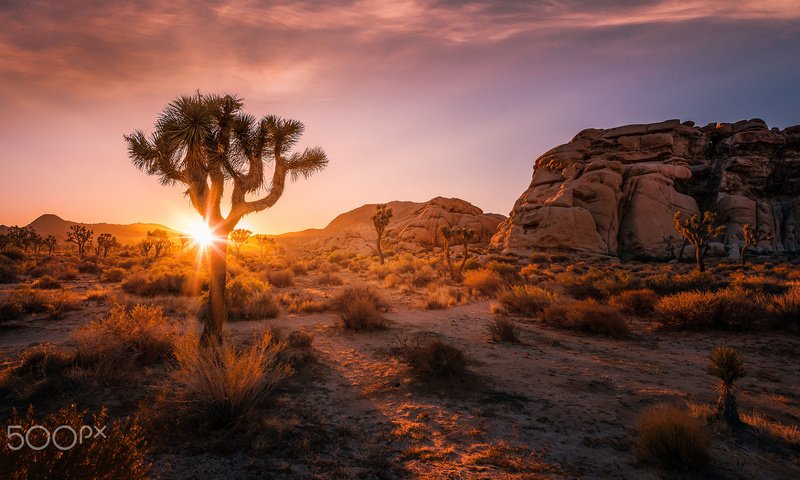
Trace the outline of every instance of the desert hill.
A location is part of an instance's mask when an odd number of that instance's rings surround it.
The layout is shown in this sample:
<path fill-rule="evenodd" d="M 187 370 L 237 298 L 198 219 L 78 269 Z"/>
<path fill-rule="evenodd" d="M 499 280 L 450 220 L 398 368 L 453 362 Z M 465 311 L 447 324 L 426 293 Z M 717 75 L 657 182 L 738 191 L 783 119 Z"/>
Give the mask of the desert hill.
<path fill-rule="evenodd" d="M 105 223 L 100 223 L 90 224 L 65 220 L 54 214 L 43 214 L 28 225 L 32 227 L 42 236 L 53 235 L 62 241 L 66 238 L 66 234 L 69 228 L 73 225 L 83 225 L 94 231 L 95 238 L 98 234 L 109 233 L 113 235 L 123 244 L 130 243 L 134 243 L 144 238 L 147 232 L 155 229 L 159 229 L 167 231 L 172 235 L 177 235 L 178 233 L 168 227 L 159 224 L 139 223 L 124 225 Z M 8 226 L 0 226 L 0 234 L 4 233 L 8 230 Z"/>
<path fill-rule="evenodd" d="M 612 255 L 641 254 L 666 257 L 667 238 L 678 248 L 682 242 L 673 226 L 672 217 L 676 211 L 692 214 L 708 211 L 716 212 L 718 224 L 727 226 L 727 233 L 710 249 L 712 254 L 736 256 L 742 241 L 742 225 L 748 223 L 773 234 L 773 239 L 759 243 L 758 249 L 767 252 L 800 251 L 796 230 L 800 217 L 800 126 L 772 130 L 760 119 L 697 126 L 693 123 L 670 120 L 658 123 L 630 125 L 609 129 L 589 129 L 581 131 L 568 143 L 552 149 L 535 160 L 532 180 L 492 240 L 492 245 L 506 252 L 526 254 L 533 250 L 562 249 Z"/>
<path fill-rule="evenodd" d="M 467 227 L 473 229 L 477 235 L 474 243 L 487 244 L 496 231 L 499 223 L 505 219 L 503 215 L 485 213 L 479 208 L 461 199 L 437 197 L 425 202 L 393 201 L 386 204 L 393 209 L 393 216 L 386 230 L 386 242 L 398 248 L 412 251 L 422 247 L 435 247 L 440 245 L 439 228 L 444 225 Z M 280 243 L 290 247 L 297 247 L 302 245 L 333 249 L 337 248 L 367 254 L 372 252 L 376 235 L 372 221 L 376 204 L 368 204 L 339 215 L 323 229 L 312 229 L 276 236 Z"/>

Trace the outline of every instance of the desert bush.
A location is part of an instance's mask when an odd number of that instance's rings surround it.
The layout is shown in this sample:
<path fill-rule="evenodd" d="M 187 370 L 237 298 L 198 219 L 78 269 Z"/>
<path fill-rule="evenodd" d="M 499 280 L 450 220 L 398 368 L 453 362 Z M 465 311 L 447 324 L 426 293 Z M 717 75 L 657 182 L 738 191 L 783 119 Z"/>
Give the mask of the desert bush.
<path fill-rule="evenodd" d="M 146 458 L 149 451 L 143 430 L 134 418 L 110 421 L 104 409 L 91 416 L 91 421 L 87 422 L 88 411 L 79 411 L 73 405 L 39 419 L 35 418 L 31 408 L 23 418 L 14 412 L 9 424 L 22 426 L 21 431 L 29 431 L 35 425 L 40 425 L 53 434 L 60 426 L 68 426 L 78 433 L 83 425 L 93 425 L 104 429 L 105 437 L 88 438 L 68 449 L 57 449 L 52 440 L 63 446 L 69 446 L 73 440 L 72 432 L 60 428 L 45 449 L 24 448 L 14 451 L 10 447 L 13 443 L 4 441 L 0 447 L 0 470 L 4 479 L 19 480 L 52 478 L 71 479 L 118 479 L 131 480 L 148 478 L 148 473 L 151 467 Z M 34 445 L 44 445 L 48 439 L 41 429 L 34 429 L 29 441 Z"/>
<path fill-rule="evenodd" d="M 504 342 L 519 343 L 519 337 L 520 329 L 512 320 L 506 317 L 496 316 L 488 323 L 487 327 L 491 340 L 499 342 Z"/>
<path fill-rule="evenodd" d="M 122 289 L 127 293 L 147 297 L 163 295 L 191 295 L 193 292 L 191 275 L 184 272 L 172 272 L 160 271 L 148 272 L 140 271 L 132 272 L 122 283 Z"/>
<path fill-rule="evenodd" d="M 268 285 L 252 276 L 240 275 L 227 282 L 225 295 L 228 312 L 228 318 L 232 321 L 251 319 L 251 320 L 277 317 L 280 312 L 280 308 Z M 207 296 L 204 296 L 204 306 L 207 301 Z M 201 312 L 206 312 L 207 308 L 202 308 Z"/>
<path fill-rule="evenodd" d="M 85 301 L 90 302 L 100 303 L 105 302 L 110 300 L 110 295 L 108 291 L 104 290 L 91 290 L 86 293 Z"/>
<path fill-rule="evenodd" d="M 740 274 L 732 277 L 730 287 L 757 294 L 785 294 L 791 287 L 778 279 L 768 277 L 761 275 L 748 275 Z"/>
<path fill-rule="evenodd" d="M 382 313 L 388 311 L 389 306 L 376 291 L 368 287 L 360 286 L 349 287 L 332 299 L 331 304 L 332 309 L 338 312 L 344 328 L 355 331 L 381 329 L 387 328 L 388 322 Z"/>
<path fill-rule="evenodd" d="M 0 301 L 0 322 L 4 321 L 15 320 L 21 318 L 26 314 L 25 309 L 23 305 L 19 302 L 6 300 Z"/>
<path fill-rule="evenodd" d="M 492 295 L 498 292 L 503 287 L 503 279 L 500 274 L 492 270 L 483 268 L 465 272 L 463 282 L 464 286 L 477 293 L 483 295 Z"/>
<path fill-rule="evenodd" d="M 437 279 L 437 273 L 431 266 L 427 265 L 422 265 L 414 271 L 411 278 L 411 284 L 417 287 L 422 287 L 427 285 Z"/>
<path fill-rule="evenodd" d="M 29 288 L 19 288 L 0 298 L 0 311 L 10 316 L 6 320 L 18 318 L 21 307 L 23 314 L 46 313 L 49 318 L 54 319 L 61 318 L 66 312 L 76 309 L 80 300 L 77 295 L 66 291 L 61 291 L 50 294 L 33 290 Z M 0 319 L 4 319 L 2 315 L 0 313 Z"/>
<path fill-rule="evenodd" d="M 19 283 L 19 277 L 17 272 L 13 265 L 2 263 L 0 263 L 0 284 Z"/>
<path fill-rule="evenodd" d="M 749 329 L 759 325 L 763 319 L 765 310 L 764 306 L 765 300 L 759 296 L 734 289 L 724 289 L 713 292 L 683 292 L 661 298 L 656 305 L 657 319 L 662 327 L 677 329 Z"/>
<path fill-rule="evenodd" d="M 102 269 L 100 265 L 96 261 L 90 260 L 83 260 L 78 266 L 78 270 L 80 273 L 97 274 L 101 273 Z"/>
<path fill-rule="evenodd" d="M 652 290 L 661 295 L 690 291 L 709 291 L 717 289 L 720 285 L 715 276 L 709 272 L 701 272 L 693 271 L 686 274 L 674 274 L 664 273 L 647 277 L 643 281 L 644 287 Z"/>
<path fill-rule="evenodd" d="M 800 327 L 800 285 L 794 285 L 789 291 L 782 295 L 773 296 L 767 306 L 767 310 L 772 321 L 779 327 L 787 327 L 793 329 Z"/>
<path fill-rule="evenodd" d="M 78 360 L 82 366 L 94 366 L 100 374 L 110 377 L 121 377 L 133 366 L 153 365 L 170 359 L 176 335 L 176 330 L 163 315 L 161 307 L 138 305 L 129 310 L 121 305 L 114 305 L 105 319 L 92 322 L 76 332 Z"/>
<path fill-rule="evenodd" d="M 319 285 L 330 286 L 335 286 L 342 285 L 344 282 L 342 278 L 338 275 L 334 273 L 323 273 L 317 277 L 317 282 Z"/>
<path fill-rule="evenodd" d="M 444 377 L 450 377 L 463 376 L 467 371 L 469 360 L 465 353 L 459 348 L 438 339 L 430 339 L 426 341 L 401 341 L 399 348 L 400 358 L 418 372 Z"/>
<path fill-rule="evenodd" d="M 13 246 L 12 248 L 7 248 L 1 252 L 0 250 L 0 255 L 4 256 L 10 260 L 15 261 L 19 261 L 23 260 L 27 258 L 27 254 L 22 250 Z"/>
<path fill-rule="evenodd" d="M 100 281 L 106 283 L 116 283 L 120 282 L 125 279 L 126 271 L 121 268 L 111 268 L 103 271 L 100 277 Z"/>
<path fill-rule="evenodd" d="M 299 330 L 293 330 L 286 338 L 287 346 L 291 348 L 309 348 L 312 346 L 314 337 L 313 334 L 307 331 Z"/>
<path fill-rule="evenodd" d="M 296 262 L 292 264 L 291 268 L 291 272 L 296 276 L 303 276 L 307 274 L 307 268 L 305 264 L 303 263 Z"/>
<path fill-rule="evenodd" d="M 59 280 L 64 281 L 73 281 L 77 279 L 79 274 L 78 270 L 74 268 L 65 268 L 60 270 L 60 271 L 56 276 Z"/>
<path fill-rule="evenodd" d="M 698 419 L 692 416 L 686 409 L 668 405 L 657 405 L 647 409 L 637 418 L 635 430 L 635 454 L 640 461 L 658 464 L 664 468 L 686 474 L 701 474 L 709 463 L 710 453 L 711 437 L 705 425 Z"/>
<path fill-rule="evenodd" d="M 166 385 L 163 400 L 178 416 L 191 420 L 197 420 L 215 426 L 225 426 L 233 424 L 266 398 L 277 385 L 291 375 L 291 368 L 278 357 L 286 347 L 286 342 L 277 340 L 270 331 L 257 338 L 251 346 L 238 347 L 231 342 L 208 348 L 199 347 L 198 339 L 191 334 L 178 342 L 175 352 L 176 363 L 171 371 L 171 381 Z"/>
<path fill-rule="evenodd" d="M 615 337 L 630 335 L 630 328 L 619 310 L 611 306 L 601 304 L 592 298 L 571 303 L 555 303 L 544 309 L 541 314 L 542 321 L 546 324 L 562 328 L 572 329 Z"/>
<path fill-rule="evenodd" d="M 35 280 L 32 284 L 32 288 L 37 289 L 49 289 L 47 290 L 56 289 L 62 289 L 62 284 L 58 281 L 49 275 L 45 275 Z"/>
<path fill-rule="evenodd" d="M 280 296 L 279 299 L 280 304 L 285 307 L 286 311 L 289 313 L 319 313 L 327 310 L 327 305 L 325 302 L 309 297 L 298 292 L 289 292 Z"/>
<path fill-rule="evenodd" d="M 585 274 L 579 274 L 571 266 L 567 271 L 556 275 L 556 282 L 563 290 L 567 294 L 577 299 L 583 299 L 590 298 L 600 300 L 604 300 L 623 291 L 638 288 L 638 282 L 631 272 L 615 270 L 603 270 L 592 268 Z"/>
<path fill-rule="evenodd" d="M 622 312 L 628 314 L 642 316 L 650 315 L 655 310 L 655 305 L 659 298 L 654 291 L 647 289 L 638 289 L 636 290 L 627 290 L 613 296 L 609 299 L 609 305 L 614 306 Z"/>
<path fill-rule="evenodd" d="M 535 316 L 552 303 L 557 298 L 555 294 L 542 288 L 531 285 L 518 285 L 507 289 L 501 290 L 497 297 L 504 310 L 508 313 L 526 316 Z"/>
<path fill-rule="evenodd" d="M 277 288 L 282 288 L 292 286 L 294 283 L 294 275 L 291 270 L 287 269 L 282 269 L 284 270 L 271 271 L 267 273 L 267 280 L 269 284 Z"/>
<path fill-rule="evenodd" d="M 443 309 L 457 305 L 463 300 L 463 292 L 454 288 L 437 288 L 429 291 L 424 303 L 424 307 L 429 310 Z"/>

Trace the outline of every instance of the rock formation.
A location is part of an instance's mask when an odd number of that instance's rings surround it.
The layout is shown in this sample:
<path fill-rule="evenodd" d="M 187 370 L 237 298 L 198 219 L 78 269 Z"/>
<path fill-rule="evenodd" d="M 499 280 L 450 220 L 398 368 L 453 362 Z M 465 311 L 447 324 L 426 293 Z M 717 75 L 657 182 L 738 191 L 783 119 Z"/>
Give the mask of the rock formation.
<path fill-rule="evenodd" d="M 672 217 L 677 210 L 690 215 L 707 210 L 716 211 L 719 223 L 727 226 L 727 232 L 712 253 L 735 256 L 742 243 L 742 224 L 748 223 L 773 233 L 775 239 L 760 243 L 758 250 L 783 252 L 800 250 L 796 227 L 800 219 L 800 126 L 770 130 L 763 120 L 755 119 L 731 123 L 720 123 L 697 127 L 693 123 L 670 120 L 658 123 L 629 125 L 611 129 L 589 129 L 581 131 L 568 143 L 551 149 L 536 160 L 531 184 L 518 200 L 492 240 L 492 246 L 507 252 L 525 255 L 536 250 L 561 249 L 610 255 L 641 254 L 664 257 L 668 238 L 679 249 L 682 241 L 673 227 Z"/>
<path fill-rule="evenodd" d="M 486 245 L 495 233 L 498 225 L 506 217 L 496 214 L 486 214 L 479 208 L 461 199 L 437 197 L 424 203 L 395 201 L 386 204 L 393 209 L 393 216 L 385 232 L 386 244 L 397 250 L 415 251 L 421 248 L 434 248 L 440 246 L 441 240 L 440 227 L 444 225 L 472 228 L 476 233 L 474 240 L 475 244 Z M 276 238 L 286 247 L 308 246 L 323 249 L 339 249 L 364 254 L 372 254 L 375 247 L 376 233 L 371 219 L 375 211 L 376 204 L 368 204 L 337 216 L 325 229 L 315 229 L 281 235 Z"/>

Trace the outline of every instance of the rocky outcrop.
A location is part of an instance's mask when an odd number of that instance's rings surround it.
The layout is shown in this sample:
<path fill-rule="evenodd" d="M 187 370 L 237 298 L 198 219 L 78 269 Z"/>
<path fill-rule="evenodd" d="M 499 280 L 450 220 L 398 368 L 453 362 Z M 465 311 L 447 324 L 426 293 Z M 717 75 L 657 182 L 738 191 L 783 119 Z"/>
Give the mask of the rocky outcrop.
<path fill-rule="evenodd" d="M 518 200 L 492 240 L 492 246 L 509 253 L 526 254 L 536 250 L 560 249 L 610 255 L 644 254 L 663 257 L 668 239 L 679 249 L 681 240 L 673 226 L 672 217 L 677 210 L 689 215 L 709 210 L 717 213 L 719 223 L 728 226 L 727 232 L 714 252 L 734 256 L 742 243 L 742 225 L 748 223 L 773 233 L 775 238 L 758 246 L 761 251 L 800 251 L 800 240 L 796 236 L 796 225 L 800 218 L 800 126 L 771 130 L 760 118 L 733 123 L 720 123 L 697 127 L 691 122 L 668 120 L 660 123 L 629 125 L 611 129 L 588 129 L 580 132 L 568 143 L 550 150 L 536 160 L 531 184 Z"/>
<path fill-rule="evenodd" d="M 385 232 L 386 244 L 397 250 L 417 251 L 421 248 L 434 248 L 440 246 L 441 240 L 440 228 L 444 225 L 471 228 L 476 234 L 473 241 L 478 245 L 487 245 L 497 230 L 498 224 L 506 218 L 497 214 L 486 214 L 479 208 L 461 199 L 437 197 L 424 203 L 395 201 L 387 204 L 394 212 Z M 374 250 L 376 234 L 372 220 L 376 205 L 368 204 L 340 215 L 323 229 L 310 230 L 278 236 L 278 240 L 287 247 L 302 246 L 324 249 L 338 249 L 370 255 Z"/>

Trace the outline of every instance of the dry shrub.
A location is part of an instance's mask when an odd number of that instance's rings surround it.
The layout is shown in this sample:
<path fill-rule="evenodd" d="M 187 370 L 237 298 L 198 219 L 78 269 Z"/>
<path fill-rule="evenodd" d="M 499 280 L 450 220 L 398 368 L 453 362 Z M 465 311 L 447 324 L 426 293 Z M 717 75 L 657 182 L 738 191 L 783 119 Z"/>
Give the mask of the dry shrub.
<path fill-rule="evenodd" d="M 527 475 L 518 478 L 540 479 L 552 478 L 552 474 L 557 474 L 559 479 L 564 477 L 563 472 L 555 466 L 544 461 L 542 453 L 532 450 L 529 446 L 521 444 L 515 445 L 502 440 L 496 444 L 486 445 L 475 445 L 471 447 L 472 452 L 464 456 L 464 461 L 469 464 L 499 468 L 507 472 Z"/>
<path fill-rule="evenodd" d="M 325 286 L 336 286 L 341 285 L 344 283 L 342 278 L 338 275 L 334 273 L 328 272 L 323 272 L 317 279 L 317 284 Z"/>
<path fill-rule="evenodd" d="M 651 276 L 644 279 L 644 287 L 652 290 L 661 295 L 690 291 L 708 291 L 713 290 L 719 287 L 719 283 L 713 273 L 693 271 L 685 274 L 677 274 L 665 273 Z"/>
<path fill-rule="evenodd" d="M 513 314 L 532 317 L 538 314 L 552 303 L 556 298 L 555 294 L 542 288 L 531 285 L 516 285 L 509 289 L 505 289 L 500 292 L 498 296 L 498 301 L 506 312 Z"/>
<path fill-rule="evenodd" d="M 303 276 L 307 274 L 307 268 L 305 264 L 303 263 L 296 262 L 291 265 L 291 272 L 296 276 Z"/>
<path fill-rule="evenodd" d="M 443 309 L 457 305 L 463 300 L 463 292 L 454 288 L 436 288 L 429 292 L 424 302 L 424 307 L 429 310 Z"/>
<path fill-rule="evenodd" d="M 311 298 L 299 292 L 288 292 L 279 297 L 280 304 L 285 307 L 285 310 L 289 313 L 320 313 L 326 311 L 328 306 L 325 302 Z"/>
<path fill-rule="evenodd" d="M 108 291 L 104 290 L 97 289 L 95 290 L 91 290 L 86 292 L 85 301 L 89 302 L 102 303 L 110 300 L 111 297 Z"/>
<path fill-rule="evenodd" d="M 286 347 L 286 342 L 278 340 L 270 331 L 257 338 L 251 346 L 238 347 L 230 343 L 204 348 L 200 347 L 196 336 L 190 334 L 178 342 L 175 351 L 176 363 L 171 372 L 170 382 L 166 384 L 162 401 L 180 418 L 190 421 L 197 420 L 214 426 L 231 425 L 265 399 L 276 386 L 291 375 L 291 368 L 278 357 Z"/>
<path fill-rule="evenodd" d="M 0 284 L 5 284 L 18 283 L 20 279 L 16 270 L 13 265 L 2 263 L 0 263 Z"/>
<path fill-rule="evenodd" d="M 483 268 L 481 269 L 471 270 L 466 272 L 463 282 L 464 286 L 477 293 L 483 295 L 493 295 L 499 291 L 503 286 L 503 279 L 499 273 L 489 269 Z"/>
<path fill-rule="evenodd" d="M 470 362 L 465 353 L 459 348 L 438 339 L 430 339 L 426 341 L 401 341 L 399 347 L 400 357 L 415 370 L 422 373 L 443 377 L 455 377 L 464 376 L 467 372 L 467 368 Z"/>
<path fill-rule="evenodd" d="M 151 272 L 137 271 L 130 274 L 122 283 L 122 289 L 127 293 L 135 295 L 148 297 L 164 295 L 189 295 L 193 294 L 192 275 L 182 272 Z"/>
<path fill-rule="evenodd" d="M 107 317 L 99 321 L 94 321 L 76 332 L 78 362 L 85 367 L 93 366 L 97 373 L 106 378 L 124 378 L 133 366 L 141 366 L 152 365 L 166 361 L 171 357 L 176 334 L 176 328 L 169 324 L 163 315 L 161 307 L 138 305 L 129 310 L 121 305 L 115 305 L 111 309 Z"/>
<path fill-rule="evenodd" d="M 664 328 L 701 330 L 704 329 L 748 329 L 757 326 L 764 316 L 764 298 L 735 289 L 724 289 L 714 292 L 683 292 L 661 298 L 655 308 L 660 323 Z"/>
<path fill-rule="evenodd" d="M 367 297 L 356 297 L 347 303 L 344 307 L 339 310 L 339 314 L 343 327 L 348 330 L 358 331 L 386 329 L 389 325 L 387 320 L 373 301 Z"/>
<path fill-rule="evenodd" d="M 779 279 L 762 275 L 734 274 L 729 287 L 743 290 L 751 293 L 762 294 L 785 294 L 791 287 L 780 280 Z"/>
<path fill-rule="evenodd" d="M 686 409 L 675 406 L 665 405 L 657 405 L 646 410 L 636 420 L 635 454 L 640 461 L 658 464 L 665 468 L 687 474 L 699 474 L 704 471 L 710 459 L 710 452 L 711 437 L 705 425 L 698 419 L 692 416 Z"/>
<path fill-rule="evenodd" d="M 28 288 L 20 288 L 13 291 L 8 295 L 0 298 L 0 320 L 10 320 L 20 318 L 25 314 L 44 313 L 51 319 L 58 319 L 63 317 L 66 312 L 76 309 L 80 301 L 79 297 L 71 292 L 65 291 L 50 293 L 39 292 Z"/>
<path fill-rule="evenodd" d="M 556 275 L 556 281 L 565 293 L 577 299 L 583 299 L 590 298 L 600 300 L 604 300 L 614 295 L 626 290 L 638 288 L 638 282 L 631 272 L 615 270 L 591 268 L 586 274 L 579 274 L 571 266 L 567 271 Z"/>
<path fill-rule="evenodd" d="M 239 275 L 227 283 L 225 292 L 228 316 L 231 321 L 260 319 L 277 317 L 281 311 L 277 301 L 272 294 L 268 285 L 255 277 L 244 275 Z M 208 309 L 202 308 L 203 313 Z"/>
<path fill-rule="evenodd" d="M 488 323 L 487 327 L 491 340 L 498 342 L 520 343 L 519 337 L 520 329 L 512 320 L 506 317 L 499 316 L 494 318 Z"/>
<path fill-rule="evenodd" d="M 773 296 L 768 304 L 768 311 L 772 319 L 777 325 L 794 329 L 800 327 L 800 285 L 794 285 L 789 291 L 782 295 Z"/>
<path fill-rule="evenodd" d="M 104 283 L 116 283 L 120 282 L 125 279 L 126 271 L 121 268 L 111 268 L 103 271 L 100 276 L 100 281 Z"/>
<path fill-rule="evenodd" d="M 277 288 L 282 288 L 292 286 L 294 283 L 294 275 L 291 270 L 287 269 L 282 269 L 284 270 L 271 271 L 267 273 L 267 280 L 269 284 Z"/>
<path fill-rule="evenodd" d="M 515 263 L 504 261 L 493 260 L 486 264 L 486 268 L 499 274 L 505 281 L 512 282 L 518 280 L 520 277 Z"/>
<path fill-rule="evenodd" d="M 656 302 L 660 299 L 654 291 L 647 289 L 638 289 L 625 291 L 613 296 L 609 300 L 609 305 L 614 306 L 622 312 L 630 315 L 645 316 L 649 315 L 654 311 Z"/>
<path fill-rule="evenodd" d="M 48 289 L 46 290 L 60 289 L 64 286 L 57 280 L 49 275 L 46 275 L 39 278 L 32 283 L 32 288 L 37 289 Z"/>
<path fill-rule="evenodd" d="M 572 329 L 615 337 L 627 336 L 630 332 L 630 328 L 619 310 L 611 306 L 601 304 L 592 299 L 588 299 L 569 303 L 553 304 L 542 311 L 541 318 L 545 324 L 563 328 Z"/>
<path fill-rule="evenodd" d="M 13 438 L 2 442 L 0 449 L 0 470 L 4 479 L 15 480 L 54 478 L 65 479 L 114 479 L 131 480 L 148 478 L 148 473 L 151 467 L 146 458 L 149 451 L 143 430 L 134 418 L 109 421 L 105 409 L 91 416 L 91 420 L 87 422 L 89 416 L 87 411 L 78 411 L 74 405 L 39 419 L 35 418 L 31 408 L 23 418 L 14 412 L 9 424 L 22 426 L 20 431 L 27 432 L 35 425 L 40 425 L 53 434 L 60 426 L 67 426 L 79 433 L 83 425 L 93 425 L 99 428 L 106 427 L 104 433 L 106 437 L 87 438 L 68 449 L 60 450 L 53 443 L 52 439 L 46 448 L 39 450 L 27 447 L 16 451 L 11 450 L 10 445 L 14 445 Z M 63 447 L 69 446 L 73 441 L 73 433 L 62 427 L 53 438 Z M 41 429 L 35 428 L 29 438 L 32 445 L 45 445 L 47 437 Z"/>

